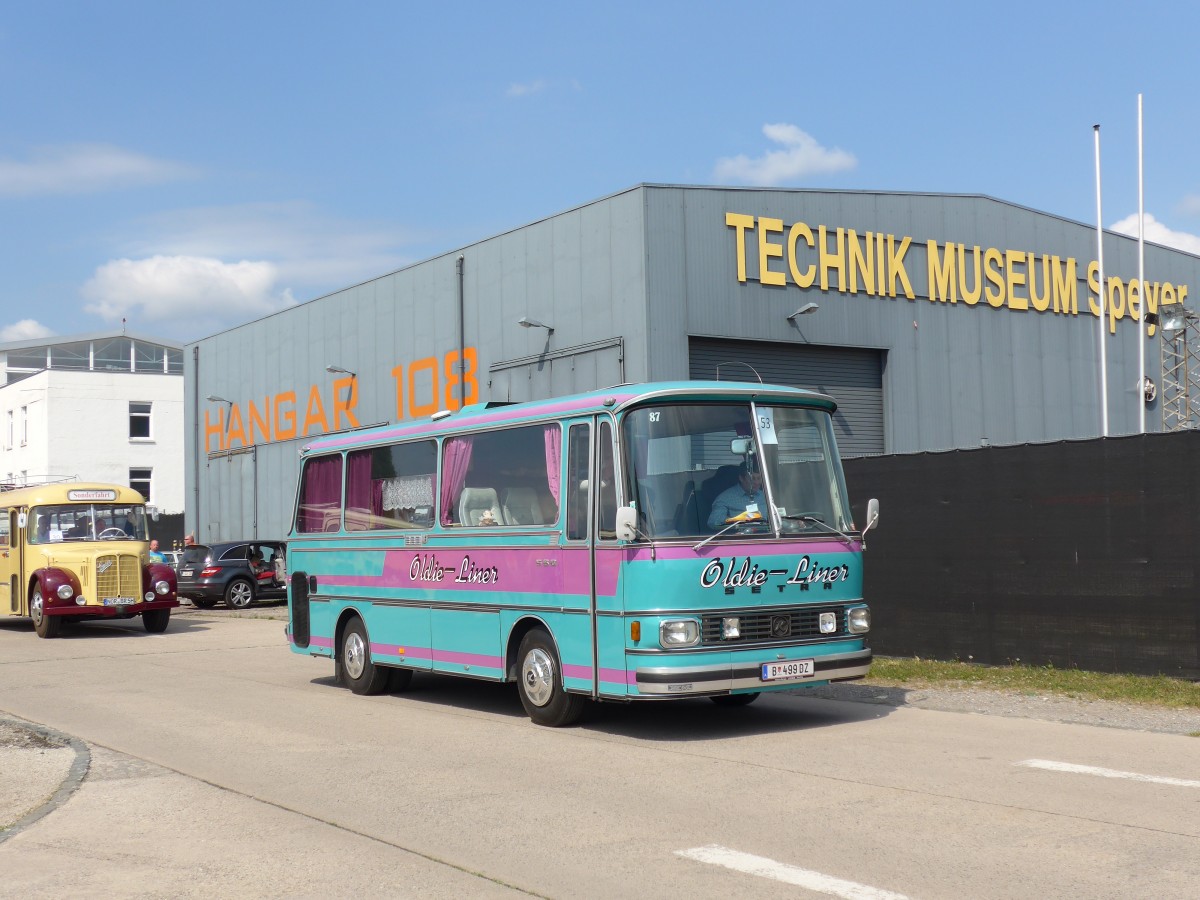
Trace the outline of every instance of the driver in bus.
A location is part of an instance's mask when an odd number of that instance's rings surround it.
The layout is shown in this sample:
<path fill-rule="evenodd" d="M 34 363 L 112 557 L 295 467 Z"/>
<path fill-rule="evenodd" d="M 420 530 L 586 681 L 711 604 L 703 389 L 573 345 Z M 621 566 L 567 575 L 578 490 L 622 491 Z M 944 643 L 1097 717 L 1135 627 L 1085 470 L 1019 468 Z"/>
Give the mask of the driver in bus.
<path fill-rule="evenodd" d="M 738 466 L 737 483 L 723 491 L 714 500 L 708 522 L 709 528 L 718 529 L 724 526 L 728 520 L 748 512 L 752 507 L 756 507 L 757 517 L 761 519 L 766 509 L 766 504 L 761 473 L 757 471 L 750 471 L 748 464 L 744 462 Z M 749 518 L 755 517 L 752 511 Z"/>

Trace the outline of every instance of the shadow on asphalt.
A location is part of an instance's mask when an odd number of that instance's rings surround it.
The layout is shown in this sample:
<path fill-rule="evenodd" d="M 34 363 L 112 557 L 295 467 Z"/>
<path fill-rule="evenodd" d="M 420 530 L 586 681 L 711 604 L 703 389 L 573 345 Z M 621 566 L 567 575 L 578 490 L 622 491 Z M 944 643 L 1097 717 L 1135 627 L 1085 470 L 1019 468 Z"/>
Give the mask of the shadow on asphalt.
<path fill-rule="evenodd" d="M 51 640 L 58 641 L 81 639 L 151 638 L 164 636 L 152 634 L 146 631 L 140 616 L 127 619 L 113 620 L 96 619 L 80 622 L 64 622 L 57 637 Z M 173 615 L 164 635 L 169 636 L 173 633 L 208 630 L 208 625 L 202 620 L 193 620 Z M 11 621 L 0 622 L 0 629 L 17 633 L 27 632 L 31 637 L 35 637 L 32 619 L 16 619 Z"/>
<path fill-rule="evenodd" d="M 875 699 L 845 691 L 850 684 L 761 695 L 751 706 L 732 708 L 720 707 L 707 698 L 681 699 L 665 701 L 591 702 L 577 727 L 606 734 L 651 741 L 682 741 L 717 740 L 748 735 L 789 732 L 874 721 L 889 715 L 897 705 L 903 705 L 903 698 Z M 518 720 L 527 719 L 514 685 L 472 680 L 455 676 L 416 672 L 407 691 L 385 695 L 398 703 L 420 703 L 427 706 L 483 713 Z M 313 685 L 351 693 L 330 676 L 310 680 Z M 861 689 L 873 695 L 885 691 L 904 691 L 874 687 Z"/>

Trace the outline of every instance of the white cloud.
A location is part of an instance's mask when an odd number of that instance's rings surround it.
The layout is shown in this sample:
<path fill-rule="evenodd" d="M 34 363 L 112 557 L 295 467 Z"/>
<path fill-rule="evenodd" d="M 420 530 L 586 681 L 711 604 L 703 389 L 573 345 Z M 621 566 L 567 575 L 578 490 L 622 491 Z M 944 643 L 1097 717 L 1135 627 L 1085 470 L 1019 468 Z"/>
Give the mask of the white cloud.
<path fill-rule="evenodd" d="M 157 216 L 145 222 L 145 233 L 152 236 L 126 240 L 120 252 L 129 257 L 167 256 L 268 260 L 276 267 L 278 280 L 300 295 L 310 295 L 376 277 L 411 263 L 412 259 L 397 249 L 414 241 L 418 235 L 391 225 L 373 225 L 325 217 L 305 202 L 244 204 L 235 206 L 187 209 Z"/>
<path fill-rule="evenodd" d="M 194 170 L 181 164 L 151 157 L 103 144 L 80 144 L 41 148 L 32 152 L 27 160 L 0 159 L 0 194 L 15 195 L 76 194 L 161 183 L 194 176 Z"/>
<path fill-rule="evenodd" d="M 1200 215 L 1200 195 L 1192 194 L 1184 197 L 1179 206 L 1180 212 L 1186 215 Z"/>
<path fill-rule="evenodd" d="M 1184 232 L 1174 231 L 1158 221 L 1150 214 L 1145 213 L 1145 240 L 1194 254 L 1200 255 L 1200 236 Z M 1110 230 L 1136 237 L 1138 233 L 1138 214 L 1133 214 L 1109 226 Z"/>
<path fill-rule="evenodd" d="M 858 164 L 854 155 L 837 148 L 829 149 L 822 146 L 810 135 L 794 125 L 781 123 L 764 125 L 762 130 L 767 139 L 784 146 L 783 150 L 769 150 L 763 156 L 752 159 L 744 155 L 719 159 L 714 170 L 714 178 L 719 181 L 769 186 L 778 185 L 807 176 L 829 174 L 852 169 Z"/>
<path fill-rule="evenodd" d="M 547 85 L 545 81 L 540 79 L 531 82 L 523 83 L 514 83 L 509 86 L 506 92 L 506 96 L 511 97 L 521 97 L 539 93 L 545 90 Z"/>
<path fill-rule="evenodd" d="M 84 309 L 109 321 L 126 318 L 150 322 L 178 320 L 207 320 L 212 330 L 228 321 L 241 322 L 264 316 L 294 303 L 290 293 L 278 287 L 278 268 L 270 262 L 258 261 L 223 262 L 219 259 L 189 256 L 155 256 L 144 259 L 117 259 L 100 266 L 82 289 L 89 302 Z"/>
<path fill-rule="evenodd" d="M 55 333 L 49 328 L 33 319 L 24 319 L 0 329 L 0 342 L 10 342 L 37 339 L 51 336 Z"/>

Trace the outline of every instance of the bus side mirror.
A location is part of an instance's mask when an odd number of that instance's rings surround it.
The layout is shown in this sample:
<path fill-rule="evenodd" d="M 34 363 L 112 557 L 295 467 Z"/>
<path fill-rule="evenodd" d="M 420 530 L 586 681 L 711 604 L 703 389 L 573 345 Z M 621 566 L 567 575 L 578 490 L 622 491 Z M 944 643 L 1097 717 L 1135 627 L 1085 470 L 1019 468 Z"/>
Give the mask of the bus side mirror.
<path fill-rule="evenodd" d="M 616 536 L 619 541 L 634 541 L 637 536 L 636 526 L 637 512 L 632 506 L 622 506 L 616 510 Z"/>
<path fill-rule="evenodd" d="M 22 529 L 26 527 L 28 522 L 27 515 L 25 512 L 18 513 L 17 526 Z"/>
<path fill-rule="evenodd" d="M 146 513 L 153 521 L 158 522 L 160 514 L 158 508 L 152 505 L 147 505 L 145 508 Z"/>
<path fill-rule="evenodd" d="M 868 501 L 867 512 L 867 520 L 862 532 L 864 536 L 871 528 L 876 526 L 879 518 L 879 503 L 876 498 L 872 498 Z"/>

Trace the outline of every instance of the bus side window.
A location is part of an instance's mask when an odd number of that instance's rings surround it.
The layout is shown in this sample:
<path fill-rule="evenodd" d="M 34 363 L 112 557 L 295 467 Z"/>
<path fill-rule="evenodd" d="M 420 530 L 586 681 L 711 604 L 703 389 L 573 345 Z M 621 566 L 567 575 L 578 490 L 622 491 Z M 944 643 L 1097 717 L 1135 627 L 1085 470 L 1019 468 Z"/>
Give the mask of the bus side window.
<path fill-rule="evenodd" d="M 0 546 L 7 547 L 10 545 L 10 516 L 8 508 L 0 510 Z"/>
<path fill-rule="evenodd" d="M 567 537 L 571 540 L 582 540 L 587 538 L 589 489 L 588 479 L 590 440 L 590 426 L 586 424 L 571 425 L 568 442 L 567 481 L 565 488 L 567 515 Z"/>

